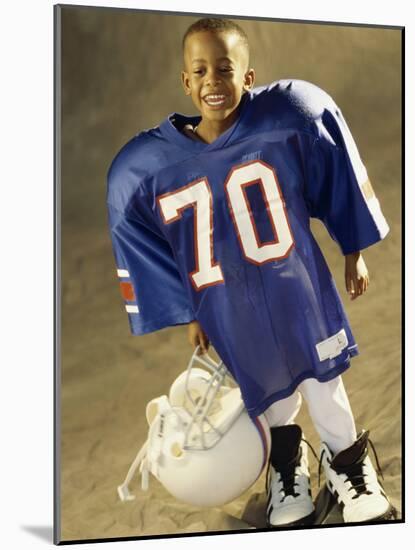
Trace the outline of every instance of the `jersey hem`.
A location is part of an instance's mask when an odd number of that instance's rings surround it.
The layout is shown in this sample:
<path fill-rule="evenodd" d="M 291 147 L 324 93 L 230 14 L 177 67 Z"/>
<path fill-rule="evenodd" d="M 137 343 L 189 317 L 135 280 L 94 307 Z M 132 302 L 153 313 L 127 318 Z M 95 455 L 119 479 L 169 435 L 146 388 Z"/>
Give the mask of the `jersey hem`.
<path fill-rule="evenodd" d="M 273 403 L 286 398 L 293 394 L 301 382 L 307 379 L 313 378 L 320 382 L 327 382 L 335 378 L 347 370 L 351 366 L 350 359 L 359 354 L 357 347 L 354 348 L 349 349 L 349 356 L 346 361 L 335 367 L 325 374 L 316 376 L 314 372 L 310 370 L 303 373 L 294 380 L 292 384 L 283 390 L 278 391 L 274 393 L 269 397 L 260 405 L 251 409 L 247 408 L 247 412 L 252 419 L 264 413 Z"/>
<path fill-rule="evenodd" d="M 133 335 L 142 335 L 157 331 L 172 326 L 191 323 L 190 322 L 196 319 L 193 311 L 188 310 L 179 313 L 175 312 L 169 315 L 147 323 L 134 323 L 130 317 L 129 321 L 130 325 L 130 330 Z"/>

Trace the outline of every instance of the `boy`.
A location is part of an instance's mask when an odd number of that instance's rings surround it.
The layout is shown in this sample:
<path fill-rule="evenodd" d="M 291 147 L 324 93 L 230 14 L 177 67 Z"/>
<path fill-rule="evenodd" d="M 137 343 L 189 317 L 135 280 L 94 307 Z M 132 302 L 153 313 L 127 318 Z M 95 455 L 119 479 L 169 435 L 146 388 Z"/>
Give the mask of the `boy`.
<path fill-rule="evenodd" d="M 188 28 L 183 40 L 184 62 L 182 85 L 201 115 L 196 118 L 173 114 L 158 127 L 138 135 L 119 152 L 110 169 L 107 201 L 115 256 L 132 332 L 142 334 L 177 324 L 189 323 L 189 341 L 207 351 L 210 341 L 238 383 L 247 409 L 252 418 L 264 412 L 271 427 L 272 444 L 267 519 L 269 526 L 310 524 L 314 519 L 306 451 L 301 429 L 294 422 L 304 396 L 322 442 L 321 459 L 329 489 L 341 505 L 345 522 L 390 518 L 394 513 L 367 455 L 368 431 L 358 435 L 341 376 L 358 350 L 331 275 L 309 228 L 309 216 L 321 218 L 344 254 L 346 287 L 353 300 L 365 292 L 370 279 L 360 250 L 384 238 L 389 231 L 351 135 L 338 107 L 325 92 L 306 82 L 287 80 L 254 90 L 255 71 L 249 67 L 249 49 L 246 35 L 236 23 L 221 19 L 201 19 Z"/>

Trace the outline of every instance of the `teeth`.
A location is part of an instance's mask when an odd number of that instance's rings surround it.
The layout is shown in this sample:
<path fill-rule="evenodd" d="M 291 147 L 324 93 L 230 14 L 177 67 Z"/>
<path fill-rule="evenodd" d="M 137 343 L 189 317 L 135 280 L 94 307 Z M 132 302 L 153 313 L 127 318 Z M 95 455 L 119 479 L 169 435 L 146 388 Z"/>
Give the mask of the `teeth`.
<path fill-rule="evenodd" d="M 211 95 L 205 96 L 205 101 L 209 104 L 213 106 L 218 105 L 224 102 L 225 98 L 225 96 L 224 95 L 214 94 L 209 94 Z"/>

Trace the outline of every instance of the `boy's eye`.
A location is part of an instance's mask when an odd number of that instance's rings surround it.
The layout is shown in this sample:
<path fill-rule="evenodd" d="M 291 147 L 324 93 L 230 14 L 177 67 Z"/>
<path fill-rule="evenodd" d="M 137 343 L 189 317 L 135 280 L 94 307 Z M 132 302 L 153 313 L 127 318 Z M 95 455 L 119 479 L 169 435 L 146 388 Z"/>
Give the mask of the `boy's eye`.
<path fill-rule="evenodd" d="M 220 67 L 218 70 L 219 72 L 224 73 L 228 73 L 233 71 L 232 67 Z M 197 75 L 201 75 L 204 74 L 205 70 L 202 68 L 198 69 L 193 69 L 193 74 Z"/>

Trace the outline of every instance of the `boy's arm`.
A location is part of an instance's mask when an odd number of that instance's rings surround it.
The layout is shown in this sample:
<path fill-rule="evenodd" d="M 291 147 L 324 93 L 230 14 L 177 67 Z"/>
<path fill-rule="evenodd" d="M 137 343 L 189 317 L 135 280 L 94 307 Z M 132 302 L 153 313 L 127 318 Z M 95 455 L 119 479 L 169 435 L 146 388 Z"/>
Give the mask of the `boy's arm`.
<path fill-rule="evenodd" d="M 346 289 L 352 301 L 363 294 L 367 290 L 369 283 L 369 273 L 362 255 L 360 251 L 359 251 L 345 255 L 345 281 Z"/>
<path fill-rule="evenodd" d="M 190 322 L 188 326 L 188 335 L 189 341 L 193 348 L 200 346 L 200 353 L 207 353 L 209 348 L 209 340 L 206 334 L 203 330 L 198 322 L 195 320 Z"/>

